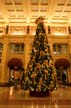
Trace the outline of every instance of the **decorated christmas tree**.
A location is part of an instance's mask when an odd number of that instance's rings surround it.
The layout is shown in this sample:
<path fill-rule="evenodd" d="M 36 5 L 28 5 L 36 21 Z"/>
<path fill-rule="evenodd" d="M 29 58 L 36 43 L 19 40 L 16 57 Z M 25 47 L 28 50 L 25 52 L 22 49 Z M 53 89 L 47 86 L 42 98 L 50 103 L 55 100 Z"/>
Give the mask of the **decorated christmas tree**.
<path fill-rule="evenodd" d="M 49 95 L 49 92 L 55 89 L 56 89 L 56 74 L 55 69 L 51 55 L 50 47 L 48 41 L 46 33 L 44 28 L 44 24 L 43 22 L 44 18 L 40 17 L 34 22 L 38 25 L 37 26 L 36 31 L 33 43 L 32 48 L 30 59 L 27 69 L 25 81 L 24 85 L 24 89 L 27 89 L 27 87 L 30 91 L 30 95 L 35 96 L 45 96 Z"/>

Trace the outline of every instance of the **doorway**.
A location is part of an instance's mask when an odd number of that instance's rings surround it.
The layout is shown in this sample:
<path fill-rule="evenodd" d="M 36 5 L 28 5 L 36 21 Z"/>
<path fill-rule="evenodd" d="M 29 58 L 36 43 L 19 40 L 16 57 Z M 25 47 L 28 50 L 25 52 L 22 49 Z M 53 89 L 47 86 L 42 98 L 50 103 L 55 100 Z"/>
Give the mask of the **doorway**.
<path fill-rule="evenodd" d="M 57 76 L 58 83 L 62 84 L 63 82 L 63 76 L 62 78 L 63 74 L 63 72 L 66 78 L 66 82 L 68 82 L 68 73 L 67 68 L 59 67 L 61 68 L 56 68 Z"/>
<path fill-rule="evenodd" d="M 8 61 L 9 73 L 9 82 L 13 83 L 14 81 L 14 73 L 16 70 L 19 74 L 20 73 L 23 71 L 23 64 L 21 60 L 17 58 L 13 58 Z"/>
<path fill-rule="evenodd" d="M 68 61 L 66 58 L 60 58 L 56 60 L 55 63 L 56 70 L 57 74 L 57 78 L 58 82 L 62 84 L 63 79 L 62 75 L 63 77 L 63 72 L 66 78 L 67 83 L 68 81 L 68 69 L 70 65 L 69 59 Z"/>

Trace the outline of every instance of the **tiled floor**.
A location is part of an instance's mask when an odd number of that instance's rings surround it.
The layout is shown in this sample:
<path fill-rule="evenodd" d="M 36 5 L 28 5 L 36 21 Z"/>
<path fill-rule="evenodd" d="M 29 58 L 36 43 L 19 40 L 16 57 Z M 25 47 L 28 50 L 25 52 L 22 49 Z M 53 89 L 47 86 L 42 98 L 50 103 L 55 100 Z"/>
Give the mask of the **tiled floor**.
<path fill-rule="evenodd" d="M 32 97 L 29 95 L 29 91 L 25 91 L 20 89 L 19 90 L 15 90 L 14 87 L 8 87 L 10 88 L 6 87 L 0 87 L 0 108 L 71 108 L 71 87 L 63 86 L 59 86 L 58 89 L 52 92 L 51 93 L 49 97 L 41 97 L 43 98 L 37 97 Z"/>

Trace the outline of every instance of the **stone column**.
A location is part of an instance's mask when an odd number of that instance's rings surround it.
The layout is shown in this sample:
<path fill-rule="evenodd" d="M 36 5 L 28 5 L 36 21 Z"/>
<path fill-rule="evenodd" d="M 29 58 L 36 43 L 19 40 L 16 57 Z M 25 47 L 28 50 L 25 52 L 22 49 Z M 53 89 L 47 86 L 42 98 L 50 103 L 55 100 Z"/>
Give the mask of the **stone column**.
<path fill-rule="evenodd" d="M 24 54 L 24 68 L 26 69 L 29 61 L 30 59 L 30 43 L 27 41 L 25 41 Z"/>
<path fill-rule="evenodd" d="M 70 66 L 68 70 L 68 80 L 70 84 L 71 82 L 71 52 L 69 55 L 70 61 L 69 59 L 70 63 Z"/>
<path fill-rule="evenodd" d="M 68 79 L 70 84 L 71 82 L 71 39 L 69 39 L 69 50 L 68 48 L 69 52 L 68 50 L 69 54 L 69 57 L 70 65 L 68 73 Z"/>
<path fill-rule="evenodd" d="M 8 82 L 9 78 L 9 74 L 7 70 L 7 64 L 8 52 L 8 39 L 6 38 L 4 38 L 3 49 L 2 57 L 1 68 L 1 75 L 0 78 L 1 76 L 0 81 L 2 83 Z"/>
<path fill-rule="evenodd" d="M 53 59 L 53 43 L 50 41 L 48 41 L 48 43 L 50 47 L 50 52 Z"/>

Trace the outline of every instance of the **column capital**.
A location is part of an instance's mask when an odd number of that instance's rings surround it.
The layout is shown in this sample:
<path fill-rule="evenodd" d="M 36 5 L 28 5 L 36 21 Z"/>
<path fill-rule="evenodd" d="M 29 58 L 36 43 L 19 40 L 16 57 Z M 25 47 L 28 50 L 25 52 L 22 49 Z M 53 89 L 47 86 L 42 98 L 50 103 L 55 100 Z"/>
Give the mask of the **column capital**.
<path fill-rule="evenodd" d="M 4 42 L 4 44 L 8 44 L 9 43 L 8 39 L 9 40 L 8 38 L 4 38 L 3 44 Z"/>

